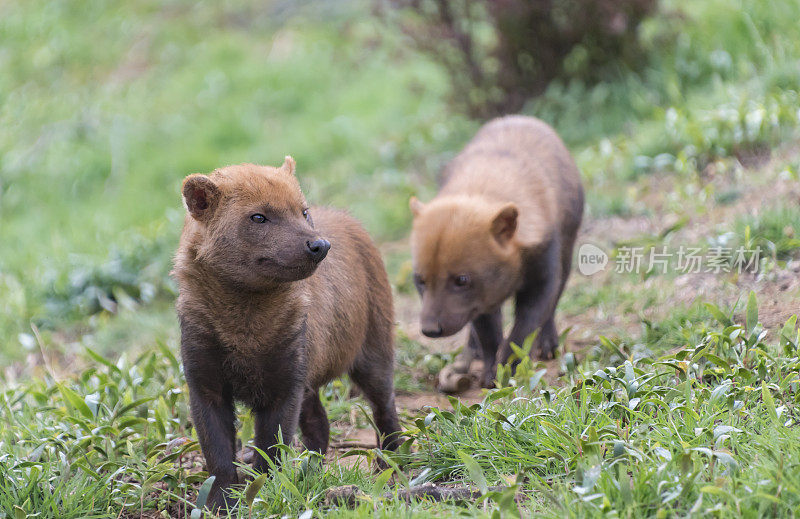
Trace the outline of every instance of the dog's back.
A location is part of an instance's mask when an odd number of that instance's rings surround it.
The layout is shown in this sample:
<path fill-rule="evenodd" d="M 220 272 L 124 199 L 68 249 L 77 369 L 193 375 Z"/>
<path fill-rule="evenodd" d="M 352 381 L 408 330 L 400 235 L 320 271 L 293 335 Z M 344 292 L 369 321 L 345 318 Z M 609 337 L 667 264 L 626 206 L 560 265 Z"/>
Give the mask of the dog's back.
<path fill-rule="evenodd" d="M 457 195 L 477 195 L 505 202 L 514 202 L 520 210 L 518 237 L 521 242 L 538 243 L 542 233 L 557 225 L 565 236 L 575 235 L 582 216 L 584 197 L 578 169 L 564 144 L 552 128 L 538 119 L 525 116 L 508 116 L 496 119 L 483 126 L 463 150 L 444 170 L 444 184 L 438 196 Z"/>

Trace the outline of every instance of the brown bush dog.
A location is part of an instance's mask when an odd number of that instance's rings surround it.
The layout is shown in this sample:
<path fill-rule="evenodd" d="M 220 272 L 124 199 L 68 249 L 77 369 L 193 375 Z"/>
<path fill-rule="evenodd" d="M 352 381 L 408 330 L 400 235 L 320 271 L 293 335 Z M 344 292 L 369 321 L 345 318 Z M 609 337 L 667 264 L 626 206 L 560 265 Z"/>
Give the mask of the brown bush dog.
<path fill-rule="evenodd" d="M 214 507 L 230 507 L 233 501 L 224 490 L 238 481 L 234 461 L 235 450 L 234 401 L 240 401 L 251 407 L 255 418 L 255 445 L 275 460 L 278 429 L 289 444 L 299 423 L 306 448 L 325 454 L 329 440 L 329 424 L 318 394 L 321 385 L 347 372 L 371 404 L 383 449 L 398 446 L 400 428 L 394 401 L 393 374 L 393 308 L 390 288 L 381 256 L 360 224 L 343 212 L 324 208 L 309 209 L 294 174 L 295 162 L 288 156 L 280 169 L 246 164 L 217 169 L 209 175 L 192 174 L 183 181 L 183 196 L 188 212 L 172 272 L 179 284 L 177 307 L 181 330 L 181 353 L 190 394 L 192 418 L 209 471 L 216 478 L 208 502 Z M 263 473 L 270 464 L 258 454 L 253 466 Z"/>
<path fill-rule="evenodd" d="M 578 169 L 562 141 L 548 125 L 532 117 L 508 116 L 488 122 L 444 170 L 444 183 L 437 196 L 426 205 L 412 197 L 410 204 L 414 217 L 411 241 L 416 285 L 422 297 L 421 326 L 423 334 L 432 337 L 450 336 L 471 322 L 469 348 L 484 358 L 483 386 L 492 388 L 497 362 L 506 363 L 512 353 L 510 343 L 521 345 L 530 334 L 539 329 L 533 352 L 541 358 L 551 358 L 558 345 L 558 335 L 554 321 L 554 312 L 570 271 L 573 247 L 582 218 L 584 198 Z M 501 306 L 511 296 L 515 297 L 515 321 L 508 337 L 503 338 Z"/>

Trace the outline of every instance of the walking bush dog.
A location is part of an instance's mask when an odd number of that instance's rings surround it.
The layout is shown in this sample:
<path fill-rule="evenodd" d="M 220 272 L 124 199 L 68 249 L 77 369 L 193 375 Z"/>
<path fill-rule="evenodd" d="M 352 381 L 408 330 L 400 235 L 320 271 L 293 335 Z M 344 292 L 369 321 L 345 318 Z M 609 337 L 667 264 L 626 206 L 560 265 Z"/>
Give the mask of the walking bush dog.
<path fill-rule="evenodd" d="M 190 395 L 192 420 L 210 473 L 216 477 L 209 498 L 212 508 L 229 507 L 234 503 L 225 489 L 238 482 L 234 461 L 235 448 L 234 401 L 242 401 L 251 408 L 255 418 L 254 444 L 275 461 L 278 431 L 289 443 L 299 422 L 306 448 L 325 454 L 329 439 L 329 423 L 319 397 L 319 386 L 347 372 L 370 402 L 383 448 L 395 448 L 400 441 L 393 386 L 393 309 L 389 283 L 379 252 L 359 223 L 343 212 L 324 208 L 309 209 L 294 174 L 295 162 L 289 156 L 280 168 L 243 164 L 185 177 L 182 191 L 187 214 L 173 270 L 179 286 L 177 309 L 181 330 L 181 353 Z M 268 461 L 257 454 L 253 467 L 262 472 L 268 468 Z"/>
<path fill-rule="evenodd" d="M 548 125 L 534 117 L 508 116 L 488 122 L 444 171 L 444 184 L 437 196 L 426 205 L 412 196 L 410 204 L 414 219 L 411 239 L 415 284 L 422 297 L 421 332 L 430 337 L 450 336 L 470 323 L 469 349 L 481 353 L 484 360 L 483 386 L 492 387 L 497 362 L 506 363 L 511 354 L 510 342 L 521 345 L 526 337 L 539 329 L 533 352 L 541 358 L 550 358 L 558 345 L 558 335 L 554 321 L 554 311 L 570 271 L 573 247 L 582 216 L 584 199 L 579 172 L 564 144 Z M 509 336 L 503 339 L 501 306 L 511 295 L 515 297 L 515 320 Z"/>

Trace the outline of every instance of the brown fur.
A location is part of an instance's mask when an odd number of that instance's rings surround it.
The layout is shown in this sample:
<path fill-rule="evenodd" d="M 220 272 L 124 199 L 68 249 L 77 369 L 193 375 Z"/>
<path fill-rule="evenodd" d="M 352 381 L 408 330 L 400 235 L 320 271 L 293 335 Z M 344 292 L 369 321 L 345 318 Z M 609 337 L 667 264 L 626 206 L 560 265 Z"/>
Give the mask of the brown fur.
<path fill-rule="evenodd" d="M 583 192 L 578 170 L 564 144 L 549 126 L 533 117 L 509 116 L 488 122 L 445 170 L 445 182 L 436 198 L 425 205 L 413 197 L 409 204 L 415 216 L 411 240 L 416 282 L 423 298 L 421 324 L 424 334 L 432 336 L 452 335 L 471 322 L 470 346 L 481 349 L 485 362 L 484 385 L 492 385 L 495 361 L 506 362 L 511 353 L 510 342 L 521 344 L 528 335 L 539 329 L 536 352 L 544 359 L 552 355 L 558 338 L 553 319 L 555 308 L 570 270 L 573 247 L 583 210 Z M 516 297 L 516 320 L 510 336 L 503 340 L 501 304 L 512 295 Z"/>
<path fill-rule="evenodd" d="M 307 205 L 294 175 L 294 162 L 289 156 L 280 169 L 246 164 L 219 169 L 208 175 L 190 175 L 184 182 L 184 200 L 188 211 L 173 273 L 181 289 L 177 304 L 182 333 L 182 356 L 191 399 L 193 420 L 210 473 L 217 476 L 210 500 L 216 506 L 230 505 L 227 494 L 218 490 L 238 481 L 233 463 L 235 439 L 232 401 L 239 400 L 251 407 L 256 417 L 255 445 L 274 457 L 278 427 L 288 444 L 299 422 L 307 448 L 324 453 L 328 445 L 328 422 L 319 398 L 318 387 L 336 377 L 348 372 L 370 400 L 385 448 L 395 447 L 399 428 L 394 402 L 393 383 L 392 300 L 388 279 L 379 253 L 362 227 L 344 212 L 312 207 L 313 222 L 302 214 Z M 325 260 L 312 259 L 307 247 L 324 237 L 332 242 Z M 269 464 L 258 455 L 254 466 L 263 472 Z M 258 224 L 250 218 L 257 213 L 269 220 Z"/>

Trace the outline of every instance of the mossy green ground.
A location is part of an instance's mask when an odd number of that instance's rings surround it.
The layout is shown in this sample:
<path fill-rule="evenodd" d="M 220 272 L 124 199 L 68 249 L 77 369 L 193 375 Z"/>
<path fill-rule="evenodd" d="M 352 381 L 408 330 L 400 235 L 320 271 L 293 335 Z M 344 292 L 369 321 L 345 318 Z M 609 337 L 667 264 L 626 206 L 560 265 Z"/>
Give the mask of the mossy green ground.
<path fill-rule="evenodd" d="M 416 331 L 406 241 L 411 193 L 426 199 L 435 193 L 437 172 L 480 125 L 450 111 L 447 76 L 360 2 L 251 3 L 33 1 L 0 5 L 0 347 L 4 386 L 0 401 L 0 512 L 10 517 L 108 517 L 168 514 L 188 518 L 205 477 L 187 416 L 187 396 L 178 361 L 170 262 L 182 221 L 179 186 L 184 175 L 244 161 L 277 164 L 292 153 L 309 201 L 349 208 L 383 247 L 398 306 L 398 390 L 408 397 L 432 395 L 433 380 L 459 343 L 424 342 Z M 591 278 L 574 274 L 560 307 L 559 323 L 571 329 L 560 360 L 526 368 L 504 389 L 491 393 L 473 407 L 455 403 L 420 412 L 415 405 L 401 410 L 414 447 L 390 459 L 387 472 L 371 472 L 345 462 L 320 465 L 307 454 L 288 449 L 284 467 L 246 497 L 238 515 L 424 516 L 450 514 L 486 516 L 527 514 L 649 516 L 697 515 L 792 516 L 800 513 L 797 332 L 790 316 L 800 312 L 797 261 L 800 234 L 798 137 L 800 74 L 800 3 L 782 0 L 765 5 L 754 0 L 693 2 L 670 0 L 640 30 L 649 63 L 641 74 L 621 71 L 597 86 L 555 84 L 524 110 L 555 125 L 575 155 L 585 179 L 588 211 L 581 239 L 611 252 L 611 268 Z M 614 273 L 615 252 L 627 247 L 677 247 L 762 246 L 759 274 Z M 436 479 L 471 485 L 508 487 L 465 506 L 381 497 L 411 484 Z M 345 379 L 322 390 L 336 432 L 370 426 Z M 324 502 L 327 486 L 357 484 L 365 495 L 355 511 Z M 348 460 L 375 457 L 377 453 L 353 451 Z M 241 415 L 246 440 L 249 418 Z"/>

